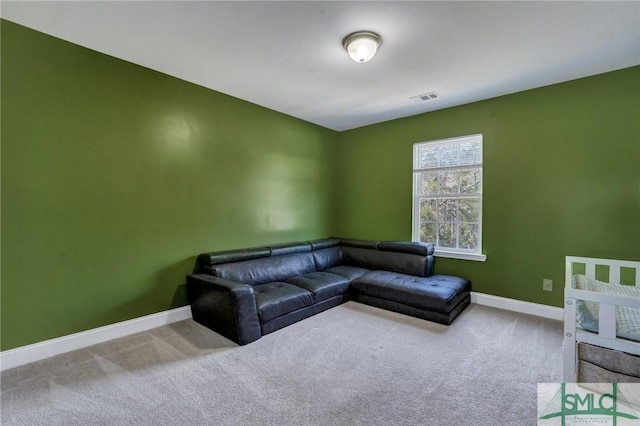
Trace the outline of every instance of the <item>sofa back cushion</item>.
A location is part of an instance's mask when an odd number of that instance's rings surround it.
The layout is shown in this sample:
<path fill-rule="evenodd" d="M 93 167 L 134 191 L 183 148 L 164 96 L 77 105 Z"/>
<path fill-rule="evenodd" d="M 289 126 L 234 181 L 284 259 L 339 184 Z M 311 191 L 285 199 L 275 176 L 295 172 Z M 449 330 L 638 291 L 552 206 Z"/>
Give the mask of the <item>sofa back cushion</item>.
<path fill-rule="evenodd" d="M 313 251 L 312 253 L 315 261 L 317 271 L 322 271 L 326 269 L 340 265 L 342 260 L 342 255 L 340 247 L 337 246 Z"/>
<path fill-rule="evenodd" d="M 312 247 L 309 242 L 297 242 L 293 243 L 289 243 L 273 244 L 266 247 L 270 250 L 270 256 L 279 256 L 283 255 L 296 253 L 301 252 L 307 252 L 311 251 Z"/>
<path fill-rule="evenodd" d="M 202 272 L 210 274 L 213 274 L 213 269 L 216 265 L 233 262 L 238 262 L 253 259 L 266 257 L 270 256 L 270 249 L 267 247 L 256 247 L 254 248 L 230 250 L 206 253 L 200 254 L 197 259 L 196 266 L 193 272 Z"/>
<path fill-rule="evenodd" d="M 377 250 L 400 252 L 414 254 L 424 256 L 428 256 L 433 255 L 434 251 L 434 245 L 430 243 L 417 242 L 407 241 L 382 241 L 377 244 Z"/>
<path fill-rule="evenodd" d="M 308 242 L 311 246 L 313 251 L 314 250 L 318 250 L 333 247 L 339 246 L 341 242 L 339 239 L 335 238 L 325 238 L 327 239 L 323 239 L 313 240 Z"/>
<path fill-rule="evenodd" d="M 342 248 L 343 258 L 342 263 L 349 266 L 353 266 L 375 270 L 383 270 L 418 276 L 428 276 L 432 274 L 433 256 L 426 256 L 404 252 L 386 251 L 368 248 L 346 246 Z"/>
<path fill-rule="evenodd" d="M 210 270 L 213 275 L 229 280 L 254 285 L 262 284 L 270 282 L 281 281 L 299 275 L 316 271 L 314 256 L 309 252 L 267 257 L 231 263 L 212 265 Z"/>

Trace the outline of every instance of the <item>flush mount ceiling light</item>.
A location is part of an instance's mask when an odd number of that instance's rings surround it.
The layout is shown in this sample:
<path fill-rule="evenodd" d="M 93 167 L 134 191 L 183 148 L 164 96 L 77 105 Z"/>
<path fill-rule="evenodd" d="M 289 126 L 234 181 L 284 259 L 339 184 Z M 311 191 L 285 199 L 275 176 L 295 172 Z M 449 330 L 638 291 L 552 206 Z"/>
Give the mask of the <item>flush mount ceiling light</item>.
<path fill-rule="evenodd" d="M 379 35 L 368 31 L 359 31 L 350 34 L 343 39 L 343 46 L 347 51 L 352 59 L 357 62 L 362 63 L 369 61 L 375 54 L 381 43 L 381 39 Z"/>

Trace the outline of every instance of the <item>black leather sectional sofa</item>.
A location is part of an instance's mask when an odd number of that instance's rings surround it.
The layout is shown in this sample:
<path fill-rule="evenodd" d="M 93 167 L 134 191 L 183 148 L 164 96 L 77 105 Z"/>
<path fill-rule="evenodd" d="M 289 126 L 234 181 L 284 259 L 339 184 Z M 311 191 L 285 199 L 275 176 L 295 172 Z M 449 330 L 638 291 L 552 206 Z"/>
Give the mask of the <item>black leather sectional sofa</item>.
<path fill-rule="evenodd" d="M 264 335 L 350 300 L 448 325 L 470 304 L 471 283 L 464 278 L 433 274 L 434 258 L 432 244 L 407 242 L 329 239 L 283 244 L 262 247 L 202 254 L 198 256 L 194 273 L 187 277 L 187 288 L 193 319 L 241 345 L 254 341 Z"/>

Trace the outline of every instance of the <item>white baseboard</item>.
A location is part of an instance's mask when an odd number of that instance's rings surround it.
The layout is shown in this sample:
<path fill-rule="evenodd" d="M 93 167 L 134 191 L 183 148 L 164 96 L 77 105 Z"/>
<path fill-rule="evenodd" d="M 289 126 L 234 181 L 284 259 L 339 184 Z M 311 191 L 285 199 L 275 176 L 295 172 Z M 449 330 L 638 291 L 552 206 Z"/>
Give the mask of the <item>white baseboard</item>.
<path fill-rule="evenodd" d="M 471 303 L 513 311 L 526 314 L 538 316 L 555 320 L 563 321 L 564 317 L 563 310 L 562 308 L 545 305 L 507 298 L 481 293 L 471 292 Z"/>
<path fill-rule="evenodd" d="M 190 305 L 166 311 L 104 326 L 82 332 L 76 333 L 45 341 L 0 352 L 0 371 L 6 370 L 67 352 L 147 330 L 191 318 Z"/>
<path fill-rule="evenodd" d="M 191 311 L 189 306 L 182 307 L 101 327 L 5 351 L 0 352 L 0 371 L 6 370 L 64 353 L 93 345 L 183 320 L 191 318 Z M 471 292 L 471 302 L 478 304 L 563 321 L 563 309 L 555 307 L 480 293 Z"/>

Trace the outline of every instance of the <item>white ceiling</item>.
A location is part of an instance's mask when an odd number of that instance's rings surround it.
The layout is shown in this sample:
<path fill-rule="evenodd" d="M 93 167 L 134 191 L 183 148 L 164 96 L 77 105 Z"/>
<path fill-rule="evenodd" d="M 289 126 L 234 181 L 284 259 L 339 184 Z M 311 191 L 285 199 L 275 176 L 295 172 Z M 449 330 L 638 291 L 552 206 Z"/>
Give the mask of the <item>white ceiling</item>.
<path fill-rule="evenodd" d="M 603 1 L 599 2 L 461 2 L 413 1 L 409 2 L 339 1 L 260 1 L 256 2 L 236 1 L 143 1 L 139 2 L 93 1 L 62 2 L 2 1 L 1 12 L 3 18 L 101 52 L 336 130 L 343 130 L 471 102 L 640 64 L 640 2 Z M 369 63 L 359 64 L 350 59 L 341 44 L 343 37 L 356 30 L 369 30 L 381 34 L 383 42 L 376 56 Z M 441 98 L 417 104 L 410 97 L 435 90 Z"/>

